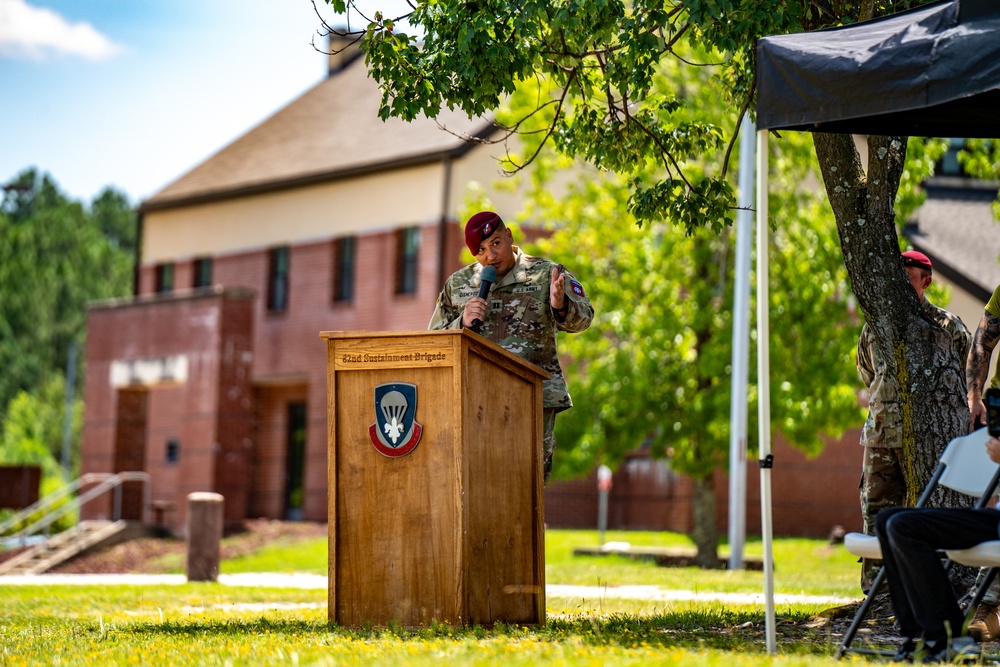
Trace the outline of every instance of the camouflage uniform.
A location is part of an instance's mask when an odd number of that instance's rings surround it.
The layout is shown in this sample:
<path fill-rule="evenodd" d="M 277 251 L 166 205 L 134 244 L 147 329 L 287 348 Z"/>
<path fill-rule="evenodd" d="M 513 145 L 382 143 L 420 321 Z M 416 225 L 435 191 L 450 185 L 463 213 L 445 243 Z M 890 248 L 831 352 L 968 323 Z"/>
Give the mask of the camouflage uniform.
<path fill-rule="evenodd" d="M 981 604 L 985 605 L 1000 606 L 1000 577 L 996 577 L 993 581 L 983 598 Z M 1000 318 L 1000 284 L 995 289 L 990 299 L 985 307 L 985 311 L 995 317 Z M 992 389 L 1000 387 L 1000 355 L 997 355 L 995 370 L 994 375 L 989 385 Z M 976 582 L 976 586 L 980 585 L 988 569 L 989 568 L 982 568 Z"/>
<path fill-rule="evenodd" d="M 989 301 L 985 307 L 985 311 L 994 316 L 1000 318 L 1000 284 L 995 289 Z M 997 357 L 994 375 L 990 384 L 990 388 L 1000 388 L 1000 354 Z M 997 580 L 1000 581 L 1000 576 Z"/>
<path fill-rule="evenodd" d="M 886 374 L 886 363 L 877 350 L 874 334 L 866 322 L 859 338 L 857 353 L 857 366 L 860 377 L 869 392 L 869 412 L 859 441 L 864 447 L 862 476 L 859 488 L 865 534 L 874 535 L 875 518 L 879 511 L 887 507 L 907 505 L 907 476 L 902 439 L 902 416 L 898 400 L 897 388 L 893 379 Z M 952 343 L 961 360 L 965 361 L 971 341 L 971 334 L 959 317 L 932 304 L 925 297 L 922 303 L 928 314 L 952 335 Z M 867 593 L 882 561 L 862 559 L 862 589 Z"/>
<path fill-rule="evenodd" d="M 550 475 L 555 444 L 554 432 L 555 414 L 573 406 L 558 358 L 556 342 L 556 331 L 580 332 L 588 328 L 594 316 L 593 308 L 582 287 L 572 274 L 565 272 L 565 304 L 568 310 L 562 320 L 558 319 L 548 301 L 552 268 L 561 266 L 554 262 L 522 253 L 515 245 L 515 265 L 491 287 L 487 300 L 489 304 L 489 316 L 483 323 L 479 333 L 498 345 L 549 372 L 553 377 L 543 383 L 545 481 Z M 462 315 L 466 303 L 478 295 L 482 265 L 474 262 L 451 275 L 440 294 L 428 329 L 462 329 Z"/>

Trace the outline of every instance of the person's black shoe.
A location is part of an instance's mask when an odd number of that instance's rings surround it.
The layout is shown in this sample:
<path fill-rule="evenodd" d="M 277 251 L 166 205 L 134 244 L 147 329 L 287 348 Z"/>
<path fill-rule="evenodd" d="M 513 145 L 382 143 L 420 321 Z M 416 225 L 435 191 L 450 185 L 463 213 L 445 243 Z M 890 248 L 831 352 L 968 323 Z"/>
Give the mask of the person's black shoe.
<path fill-rule="evenodd" d="M 978 660 L 980 656 L 980 650 L 978 644 L 972 637 L 964 636 L 953 639 L 950 643 L 942 642 L 943 646 L 936 646 L 927 648 L 923 658 L 923 664 L 953 663 Z"/>
<path fill-rule="evenodd" d="M 916 649 L 916 641 L 910 638 L 904 638 L 898 647 L 891 659 L 894 662 L 905 662 L 909 663 L 913 662 L 914 656 Z"/>

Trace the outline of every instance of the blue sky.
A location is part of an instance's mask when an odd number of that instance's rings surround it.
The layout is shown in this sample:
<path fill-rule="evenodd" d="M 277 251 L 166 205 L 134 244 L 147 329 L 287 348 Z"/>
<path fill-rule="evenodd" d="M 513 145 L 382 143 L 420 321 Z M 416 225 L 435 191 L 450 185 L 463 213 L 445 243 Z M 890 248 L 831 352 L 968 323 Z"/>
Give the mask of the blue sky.
<path fill-rule="evenodd" d="M 326 56 L 314 49 L 311 40 L 322 46 L 326 41 L 316 33 L 322 27 L 310 0 L 0 0 L 0 185 L 8 183 L 25 168 L 34 166 L 50 174 L 69 196 L 89 203 L 107 185 L 124 191 L 135 204 L 147 198 L 306 91 L 326 74 Z M 316 1 L 328 20 L 336 21 L 322 0 Z"/>

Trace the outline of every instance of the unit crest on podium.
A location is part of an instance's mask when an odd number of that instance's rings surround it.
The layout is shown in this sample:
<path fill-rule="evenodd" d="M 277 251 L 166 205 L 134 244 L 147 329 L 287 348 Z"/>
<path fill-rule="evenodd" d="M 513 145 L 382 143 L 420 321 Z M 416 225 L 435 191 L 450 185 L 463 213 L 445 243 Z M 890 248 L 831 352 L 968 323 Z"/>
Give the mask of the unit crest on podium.
<path fill-rule="evenodd" d="M 376 450 L 387 457 L 401 457 L 411 452 L 418 445 L 423 428 L 415 419 L 417 396 L 416 385 L 408 383 L 385 383 L 375 387 L 374 392 L 375 422 L 369 426 L 369 437 Z"/>

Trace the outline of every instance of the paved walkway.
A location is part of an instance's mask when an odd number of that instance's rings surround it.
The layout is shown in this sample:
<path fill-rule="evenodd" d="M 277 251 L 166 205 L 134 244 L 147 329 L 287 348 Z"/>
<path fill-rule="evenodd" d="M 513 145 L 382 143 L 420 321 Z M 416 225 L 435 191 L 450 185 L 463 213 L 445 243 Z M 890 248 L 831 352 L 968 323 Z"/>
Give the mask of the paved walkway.
<path fill-rule="evenodd" d="M 650 585 L 628 585 L 616 587 L 583 586 L 547 584 L 546 597 L 591 600 L 611 598 L 662 601 L 693 601 L 702 602 L 717 601 L 738 604 L 764 604 L 764 593 L 723 593 L 700 591 L 672 590 Z M 186 576 L 182 574 L 44 574 L 40 575 L 0 576 L 0 585 L 32 585 L 37 586 L 66 585 L 173 585 L 186 583 Z M 221 574 L 218 583 L 229 586 L 251 586 L 276 588 L 327 589 L 326 575 L 263 573 Z M 859 600 L 851 597 L 775 594 L 775 604 L 818 604 L 841 605 Z"/>

